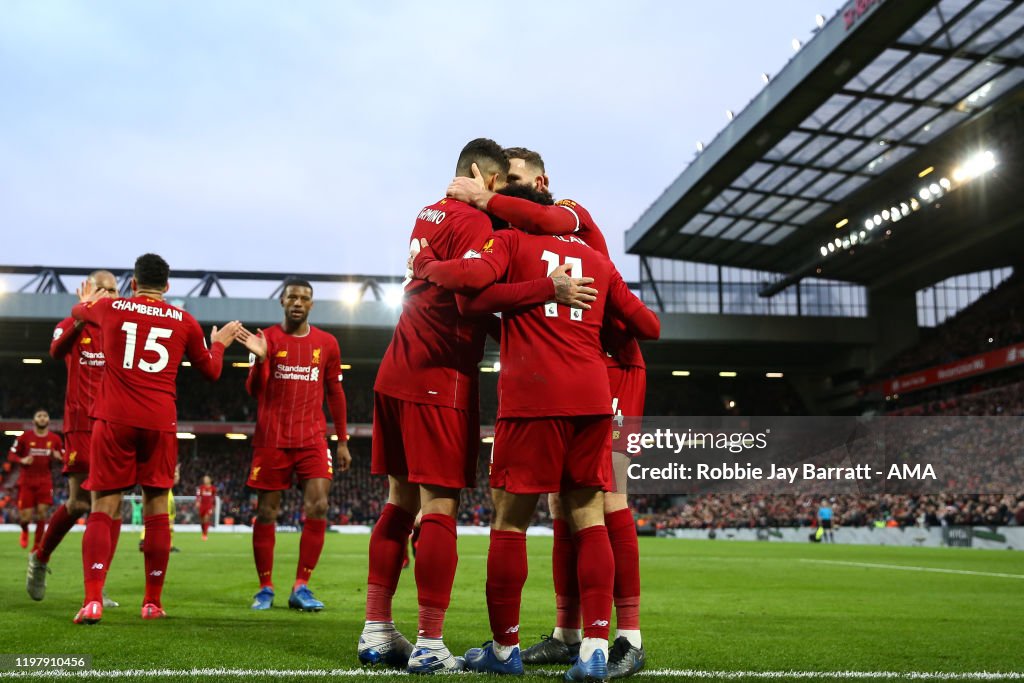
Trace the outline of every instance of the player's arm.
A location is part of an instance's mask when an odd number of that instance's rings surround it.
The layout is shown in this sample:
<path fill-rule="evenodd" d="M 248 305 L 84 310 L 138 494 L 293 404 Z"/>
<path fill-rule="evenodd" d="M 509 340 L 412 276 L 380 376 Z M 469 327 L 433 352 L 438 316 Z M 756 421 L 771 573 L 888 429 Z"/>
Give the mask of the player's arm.
<path fill-rule="evenodd" d="M 504 240 L 494 237 L 485 242 L 483 248 L 489 258 L 484 258 L 484 255 L 471 252 L 461 259 L 455 259 L 444 261 L 438 260 L 426 240 L 422 240 L 422 248 L 413 261 L 413 270 L 416 278 L 426 280 L 446 289 L 462 293 L 474 293 L 492 284 L 505 274 L 508 264 L 508 248 L 500 250 L 501 254 L 496 255 L 499 242 L 504 245 Z"/>
<path fill-rule="evenodd" d="M 259 328 L 255 334 L 243 327 L 239 330 L 237 337 L 250 352 L 250 368 L 246 380 L 246 391 L 250 396 L 257 397 L 261 394 L 269 379 L 269 364 L 267 360 L 274 351 L 270 342 Z"/>
<path fill-rule="evenodd" d="M 63 320 L 55 327 L 49 351 L 52 358 L 56 360 L 63 360 L 73 348 L 74 344 L 79 337 L 85 324 L 83 320 L 78 320 L 72 317 L 68 317 Z"/>
<path fill-rule="evenodd" d="M 60 462 L 64 462 L 64 454 L 65 452 L 63 442 L 62 440 L 58 438 L 55 447 L 51 449 L 51 457 Z"/>
<path fill-rule="evenodd" d="M 207 348 L 205 336 L 197 321 L 191 318 L 186 345 L 186 354 L 191 362 L 208 381 L 216 381 L 220 376 L 222 371 L 224 350 L 234 339 L 241 325 L 238 321 L 229 322 L 223 328 L 213 327 L 211 335 L 212 345 Z"/>
<path fill-rule="evenodd" d="M 629 290 L 618 271 L 613 268 L 609 284 L 608 301 L 609 312 L 618 317 L 625 323 L 629 332 L 639 340 L 654 340 L 660 338 L 660 321 L 657 315 Z"/>
<path fill-rule="evenodd" d="M 347 402 L 342 383 L 343 375 L 341 367 L 340 350 L 335 342 L 327 361 L 325 367 L 326 375 L 324 379 L 328 409 L 331 415 L 338 441 L 336 460 L 339 470 L 347 472 L 351 463 L 351 457 L 348 447 L 347 416 Z"/>
<path fill-rule="evenodd" d="M 470 316 L 519 310 L 552 301 L 569 306 L 585 309 L 590 309 L 589 302 L 596 300 L 597 290 L 587 286 L 593 282 L 593 278 L 571 278 L 569 274 L 571 264 L 562 264 L 547 277 L 529 281 L 510 283 L 496 283 L 472 296 L 457 295 L 456 300 L 461 314 Z"/>
<path fill-rule="evenodd" d="M 10 449 L 8 455 L 8 461 L 18 464 L 21 464 L 22 456 L 21 457 L 22 447 L 22 441 L 18 438 L 16 438 Z"/>

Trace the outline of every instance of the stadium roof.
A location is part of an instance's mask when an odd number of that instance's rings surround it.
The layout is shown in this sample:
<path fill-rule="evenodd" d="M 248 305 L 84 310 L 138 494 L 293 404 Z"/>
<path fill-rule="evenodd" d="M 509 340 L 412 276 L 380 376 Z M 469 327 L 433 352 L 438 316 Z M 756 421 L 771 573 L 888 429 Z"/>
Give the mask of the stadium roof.
<path fill-rule="evenodd" d="M 1024 139 L 1024 3 L 1005 0 L 853 0 L 845 5 L 764 89 L 698 156 L 626 233 L 626 247 L 630 253 L 764 270 L 787 275 L 768 294 L 809 275 L 869 284 L 922 286 L 956 273 L 1011 264 L 1024 258 L 1024 235 L 1010 229 L 1021 221 L 1017 173 Z M 984 148 L 996 150 L 998 168 L 983 181 L 942 189 L 943 198 L 906 217 L 898 228 L 888 225 L 858 241 L 866 220 L 905 202 Z M 841 242 L 851 234 L 854 244 L 823 256 L 819 251 L 838 236 Z M 921 246 L 937 243 L 956 248 L 925 254 Z M 932 178 L 918 179 L 927 167 L 935 170 Z M 980 227 L 967 239 L 965 224 Z M 852 252 L 872 253 L 871 257 L 853 258 Z"/>

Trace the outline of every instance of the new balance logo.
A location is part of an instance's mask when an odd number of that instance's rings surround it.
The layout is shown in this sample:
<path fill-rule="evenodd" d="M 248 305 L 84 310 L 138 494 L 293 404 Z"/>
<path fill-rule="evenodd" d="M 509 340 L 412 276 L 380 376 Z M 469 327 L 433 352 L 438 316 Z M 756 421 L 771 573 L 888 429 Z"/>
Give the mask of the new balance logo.
<path fill-rule="evenodd" d="M 519 625 L 518 624 L 514 626 L 507 629 L 506 629 L 504 633 L 509 634 L 513 634 L 518 633 L 519 629 Z"/>
<path fill-rule="evenodd" d="M 593 621 L 591 625 L 592 626 L 601 627 L 605 627 L 609 625 L 609 621 L 607 620 L 599 620 L 601 619 Z"/>
<path fill-rule="evenodd" d="M 104 564 L 102 563 L 94 563 L 90 566 L 92 570 L 103 570 L 104 568 Z"/>
<path fill-rule="evenodd" d="M 163 572 L 162 570 L 154 570 L 149 573 L 149 575 L 154 577 L 158 577 L 162 576 Z"/>

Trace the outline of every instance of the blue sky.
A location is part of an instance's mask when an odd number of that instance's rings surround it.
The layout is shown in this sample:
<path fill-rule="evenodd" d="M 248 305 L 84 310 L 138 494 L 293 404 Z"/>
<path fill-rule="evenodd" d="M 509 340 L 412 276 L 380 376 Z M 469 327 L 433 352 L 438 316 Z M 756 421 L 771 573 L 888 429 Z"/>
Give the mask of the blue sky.
<path fill-rule="evenodd" d="M 777 73 L 793 55 L 792 38 L 809 39 L 816 13 L 832 16 L 837 0 L 605 2 L 522 0 L 516 3 L 420 2 L 69 2 L 5 1 L 0 31 L 0 221 L 3 237 L 2 264 L 123 267 L 144 251 L 159 251 L 177 268 L 390 274 L 403 273 L 411 223 L 421 207 L 441 197 L 462 144 L 478 135 L 539 150 L 546 160 L 555 196 L 572 198 L 587 206 L 607 234 L 613 257 L 628 280 L 637 277 L 636 257 L 624 256 L 622 234 L 693 159 L 696 140 L 710 141 L 726 124 L 725 109 L 740 111 L 762 87 L 761 72 Z"/>

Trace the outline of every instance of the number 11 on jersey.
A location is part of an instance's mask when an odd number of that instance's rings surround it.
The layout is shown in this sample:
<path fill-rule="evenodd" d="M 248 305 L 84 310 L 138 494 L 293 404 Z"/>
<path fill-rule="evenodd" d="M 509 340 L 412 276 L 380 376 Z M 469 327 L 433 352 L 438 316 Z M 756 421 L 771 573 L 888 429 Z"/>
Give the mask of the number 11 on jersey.
<path fill-rule="evenodd" d="M 549 275 L 562 264 L 563 259 L 560 255 L 550 251 L 544 250 L 541 256 L 541 260 L 547 264 L 547 275 Z M 564 263 L 570 266 L 569 277 L 576 278 L 580 278 L 584 277 L 582 271 L 582 260 L 577 257 L 564 257 Z M 545 305 L 545 317 L 558 317 L 558 304 L 555 302 L 550 302 Z M 576 321 L 582 321 L 583 310 L 578 308 L 570 308 L 570 319 Z"/>

